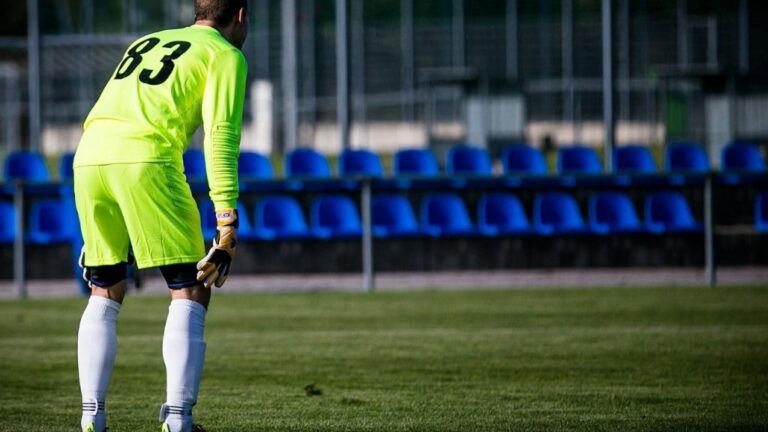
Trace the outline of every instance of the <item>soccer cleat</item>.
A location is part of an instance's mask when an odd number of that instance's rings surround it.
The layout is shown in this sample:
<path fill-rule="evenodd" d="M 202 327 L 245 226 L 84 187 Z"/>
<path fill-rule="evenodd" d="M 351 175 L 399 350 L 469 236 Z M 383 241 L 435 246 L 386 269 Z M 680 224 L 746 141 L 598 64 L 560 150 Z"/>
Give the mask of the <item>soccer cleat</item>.
<path fill-rule="evenodd" d="M 195 425 L 194 425 L 191 431 L 192 432 L 206 432 L 206 430 L 201 425 L 197 424 Z M 161 427 L 161 432 L 173 432 L 175 431 L 171 431 L 167 424 L 168 423 L 163 423 Z"/>
<path fill-rule="evenodd" d="M 95 427 L 93 423 L 89 423 L 83 428 L 83 432 L 98 432 Z M 101 432 L 107 432 L 108 428 L 106 428 Z"/>

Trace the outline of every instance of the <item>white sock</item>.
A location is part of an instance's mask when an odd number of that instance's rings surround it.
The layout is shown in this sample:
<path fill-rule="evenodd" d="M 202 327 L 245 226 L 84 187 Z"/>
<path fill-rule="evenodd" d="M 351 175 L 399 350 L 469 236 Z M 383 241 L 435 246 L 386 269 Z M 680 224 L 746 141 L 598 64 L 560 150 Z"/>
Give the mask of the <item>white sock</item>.
<path fill-rule="evenodd" d="M 91 296 L 81 318 L 78 336 L 78 357 L 79 377 L 82 396 L 82 410 L 81 427 L 85 427 L 89 423 L 93 423 L 97 431 L 103 431 L 106 426 L 106 419 L 104 406 L 116 354 L 117 342 L 116 327 L 120 304 L 107 298 L 96 296 Z"/>
<path fill-rule="evenodd" d="M 187 432 L 191 430 L 192 424 L 192 418 L 191 411 L 196 402 L 205 355 L 206 344 L 204 338 L 204 325 L 206 310 L 202 305 L 191 300 L 180 299 L 171 301 L 163 341 L 163 354 L 167 375 L 167 399 L 161 410 L 160 420 L 168 425 L 170 432 Z"/>

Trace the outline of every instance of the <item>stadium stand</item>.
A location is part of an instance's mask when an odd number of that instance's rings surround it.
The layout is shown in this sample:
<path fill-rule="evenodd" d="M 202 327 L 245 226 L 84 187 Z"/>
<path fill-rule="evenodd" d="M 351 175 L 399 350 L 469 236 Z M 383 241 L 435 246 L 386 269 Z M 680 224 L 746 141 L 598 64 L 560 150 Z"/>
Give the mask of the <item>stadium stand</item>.
<path fill-rule="evenodd" d="M 267 240 L 272 239 L 308 239 L 314 237 L 313 232 L 307 224 L 301 208 L 298 202 L 293 197 L 280 195 L 262 197 L 257 203 L 255 211 L 254 224 L 254 233 L 258 238 Z"/>
<path fill-rule="evenodd" d="M 460 197 L 451 193 L 428 194 L 422 201 L 420 212 L 422 226 L 425 232 L 434 237 L 443 237 L 473 235 L 478 232 L 471 220 L 464 204 Z"/>
<path fill-rule="evenodd" d="M 265 156 L 256 152 L 246 151 L 241 151 L 238 161 L 238 174 L 245 179 L 272 179 L 274 176 L 272 166 L 269 159 Z"/>
<path fill-rule="evenodd" d="M 0 201 L 0 244 L 9 244 L 14 242 L 16 238 L 16 212 L 12 202 Z"/>
<path fill-rule="evenodd" d="M 40 153 L 24 150 L 9 153 L 5 158 L 4 169 L 4 177 L 6 181 L 19 180 L 37 182 L 45 182 L 49 181 L 49 173 L 43 156 Z"/>
<path fill-rule="evenodd" d="M 449 150 L 447 158 L 447 174 L 454 174 L 473 175 L 482 176 L 490 176 L 492 173 L 492 167 L 490 157 L 484 149 L 463 144 L 454 146 Z"/>
<path fill-rule="evenodd" d="M 547 165 L 543 154 L 537 149 L 525 144 L 521 143 L 506 146 L 502 153 L 502 165 L 504 173 L 508 175 L 514 174 L 527 175 L 543 175 L 547 174 Z"/>
<path fill-rule="evenodd" d="M 311 221 L 313 229 L 316 233 L 328 233 L 324 236 L 331 239 L 350 238 L 362 236 L 362 225 L 359 213 L 352 199 L 347 196 L 341 195 L 321 195 L 314 199 L 311 206 Z"/>
<path fill-rule="evenodd" d="M 558 153 L 557 166 L 559 174 L 598 174 L 602 172 L 602 166 L 599 157 L 594 149 L 581 145 L 572 145 L 574 146 L 559 148 Z"/>
<path fill-rule="evenodd" d="M 589 228 L 582 217 L 577 203 L 574 197 L 568 193 L 556 192 L 539 193 L 535 198 L 534 203 L 534 226 L 537 232 L 541 234 L 572 234 L 589 233 Z"/>
<path fill-rule="evenodd" d="M 628 146 L 617 147 L 614 152 L 614 161 L 613 168 L 615 173 L 622 174 L 647 173 L 656 173 L 656 168 L 652 154 L 648 148 L 640 145 L 626 145 Z"/>
<path fill-rule="evenodd" d="M 408 201 L 404 196 L 396 194 L 383 194 L 374 196 L 371 203 L 372 225 L 373 234 L 381 238 L 418 236 L 422 233 L 412 207 Z"/>
<path fill-rule="evenodd" d="M 688 203 L 685 197 L 681 193 L 675 192 L 650 192 L 645 199 L 645 222 L 648 230 L 655 233 L 672 233 L 701 232 L 703 229 L 702 225 L 694 219 Z"/>
<path fill-rule="evenodd" d="M 764 233 L 768 233 L 768 191 L 763 191 L 756 196 L 755 203 L 755 223 L 756 229 L 760 232 Z"/>
<path fill-rule="evenodd" d="M 397 151 L 394 158 L 394 176 L 439 176 L 440 170 L 437 161 L 433 153 L 428 149 L 406 149 Z"/>
<path fill-rule="evenodd" d="M 633 233 L 640 233 L 645 231 L 642 223 L 638 216 L 634 206 L 630 199 L 625 193 L 617 192 L 601 192 L 591 196 L 589 202 L 589 223 L 591 231 L 598 234 Z"/>
<path fill-rule="evenodd" d="M 183 157 L 184 172 L 188 180 L 205 180 L 207 176 L 205 164 L 205 158 L 202 150 L 190 148 L 184 152 Z"/>
<path fill-rule="evenodd" d="M 368 150 L 362 149 L 355 150 L 347 149 L 340 154 L 339 161 L 339 176 L 365 176 L 380 177 L 384 175 L 384 171 L 378 155 Z"/>
<path fill-rule="evenodd" d="M 745 171 L 760 172 L 765 171 L 765 164 L 756 145 L 750 142 L 737 142 L 728 143 L 722 150 L 721 155 L 721 169 L 724 171 Z"/>
<path fill-rule="evenodd" d="M 50 244 L 64 242 L 72 239 L 72 225 L 68 224 L 62 201 L 49 199 L 35 201 L 32 205 L 30 211 L 29 228 L 27 234 L 27 241 L 33 244 Z"/>
<path fill-rule="evenodd" d="M 326 158 L 320 153 L 314 150 L 307 148 L 298 148 L 286 154 L 285 159 L 285 173 L 287 177 L 309 177 L 326 178 L 331 176 L 330 166 Z"/>
<path fill-rule="evenodd" d="M 670 173 L 679 172 L 705 172 L 709 170 L 710 166 L 708 158 L 703 148 L 697 143 L 685 141 L 672 142 L 666 149 L 665 156 L 665 170 Z"/>
<path fill-rule="evenodd" d="M 534 232 L 523 206 L 518 197 L 509 193 L 489 193 L 483 195 L 480 199 L 478 206 L 478 229 L 483 235 L 490 236 L 521 234 L 529 234 Z"/>
<path fill-rule="evenodd" d="M 67 180 L 71 181 L 73 178 L 73 167 L 74 153 L 69 152 L 63 154 L 59 160 L 58 173 L 60 180 Z"/>

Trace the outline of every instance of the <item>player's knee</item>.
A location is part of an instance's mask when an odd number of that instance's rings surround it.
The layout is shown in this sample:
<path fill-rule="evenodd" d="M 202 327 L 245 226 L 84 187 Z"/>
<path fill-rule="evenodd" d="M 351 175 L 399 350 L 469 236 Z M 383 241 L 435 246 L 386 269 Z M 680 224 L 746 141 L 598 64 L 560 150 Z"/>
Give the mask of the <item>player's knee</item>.
<path fill-rule="evenodd" d="M 200 283 L 196 280 L 197 269 L 195 263 L 184 263 L 182 264 L 176 264 L 161 266 L 160 270 L 167 284 L 170 289 L 177 289 L 192 288 L 198 286 Z"/>
<path fill-rule="evenodd" d="M 127 262 L 122 262 L 116 264 L 101 266 L 88 267 L 89 283 L 93 286 L 104 288 L 110 287 L 119 283 L 126 279 L 127 269 Z"/>

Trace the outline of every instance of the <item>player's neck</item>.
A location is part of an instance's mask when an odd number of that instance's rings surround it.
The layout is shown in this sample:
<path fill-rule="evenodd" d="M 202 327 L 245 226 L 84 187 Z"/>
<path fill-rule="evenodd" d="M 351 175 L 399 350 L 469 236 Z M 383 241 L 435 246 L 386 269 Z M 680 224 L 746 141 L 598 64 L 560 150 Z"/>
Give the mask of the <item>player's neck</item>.
<path fill-rule="evenodd" d="M 211 20 L 207 20 L 203 19 L 204 20 L 196 20 L 194 24 L 196 25 L 207 26 L 215 29 L 227 40 L 232 43 L 233 39 L 232 30 L 232 25 L 224 26 L 218 25 L 215 21 Z"/>

